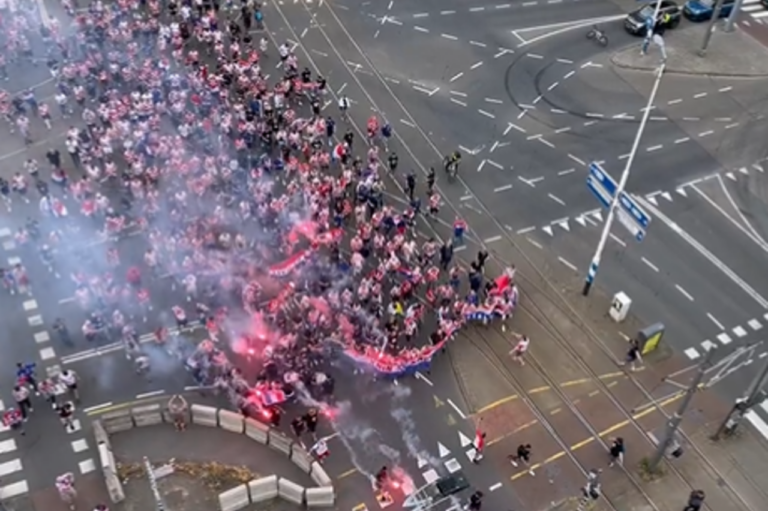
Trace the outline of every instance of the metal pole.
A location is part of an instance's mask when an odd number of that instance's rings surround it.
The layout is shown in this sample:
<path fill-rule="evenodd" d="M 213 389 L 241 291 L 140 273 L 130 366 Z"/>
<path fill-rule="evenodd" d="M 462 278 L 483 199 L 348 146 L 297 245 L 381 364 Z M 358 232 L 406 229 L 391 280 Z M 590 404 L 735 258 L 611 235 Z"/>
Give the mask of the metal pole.
<path fill-rule="evenodd" d="M 705 55 L 715 28 L 715 24 L 717 23 L 722 6 L 724 0 L 717 0 L 714 8 L 712 17 L 708 25 L 706 33 L 705 33 L 701 48 L 698 53 L 700 57 L 704 57 Z"/>
<path fill-rule="evenodd" d="M 144 456 L 143 460 L 145 469 L 156 504 L 156 511 L 164 511 L 165 507 L 158 487 L 157 480 L 154 470 L 148 458 Z"/>
<path fill-rule="evenodd" d="M 715 352 L 717 348 L 710 348 L 706 353 L 704 358 L 698 368 L 697 372 L 685 393 L 682 401 L 678 409 L 673 416 L 669 419 L 663 439 L 659 442 L 658 447 L 648 465 L 648 471 L 652 473 L 655 472 L 665 453 L 669 447 L 682 421 L 684 415 L 692 400 L 695 393 L 701 384 Z"/>
<path fill-rule="evenodd" d="M 767 359 L 761 370 L 752 381 L 744 397 L 737 400 L 732 409 L 720 425 L 713 436 L 715 440 L 719 439 L 723 432 L 727 430 L 729 434 L 735 432 L 747 411 L 757 404 L 757 399 L 764 385 L 768 379 L 768 361 Z"/>
<path fill-rule="evenodd" d="M 743 0 L 736 0 L 734 4 L 731 12 L 729 16 L 726 21 L 724 29 L 725 32 L 732 32 L 734 28 L 734 25 L 739 14 L 742 8 Z"/>
<path fill-rule="evenodd" d="M 657 76 L 655 81 L 645 109 L 624 170 L 620 178 L 616 192 L 616 194 L 611 203 L 602 233 L 597 247 L 589 268 L 582 293 L 584 297 L 588 295 L 597 273 L 603 251 L 607 242 L 611 229 L 619 199 L 628 181 L 631 168 L 639 148 L 641 140 L 652 110 L 656 95 L 659 89 L 661 80 L 665 69 L 665 64 L 662 62 L 657 71 Z"/>

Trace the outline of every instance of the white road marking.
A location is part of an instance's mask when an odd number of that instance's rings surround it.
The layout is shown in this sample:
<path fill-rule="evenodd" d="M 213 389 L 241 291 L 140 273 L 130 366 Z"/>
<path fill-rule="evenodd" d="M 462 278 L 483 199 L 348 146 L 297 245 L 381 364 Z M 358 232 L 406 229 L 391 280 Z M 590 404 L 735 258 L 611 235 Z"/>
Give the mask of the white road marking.
<path fill-rule="evenodd" d="M 681 138 L 674 141 L 675 144 L 679 144 L 690 141 L 690 138 L 688 137 L 683 137 L 685 138 Z"/>
<path fill-rule="evenodd" d="M 497 242 L 502 240 L 502 236 L 498 235 L 496 236 L 490 237 L 485 239 L 484 242 L 484 243 L 489 244 Z"/>
<path fill-rule="evenodd" d="M 588 112 L 585 114 L 587 117 L 598 118 L 604 118 L 604 114 L 598 113 L 592 113 Z"/>
<path fill-rule="evenodd" d="M 477 12 L 484 11 L 485 9 L 485 7 L 474 7 L 469 9 L 469 12 Z"/>
<path fill-rule="evenodd" d="M 530 58 L 540 60 L 544 58 L 542 55 L 530 53 L 527 53 L 526 56 Z"/>
<path fill-rule="evenodd" d="M 524 234 L 535 230 L 537 228 L 534 226 L 528 226 L 530 227 L 523 228 L 517 231 L 516 234 Z"/>
<path fill-rule="evenodd" d="M 668 101 L 668 105 L 672 105 L 677 104 L 682 102 L 684 100 L 677 98 L 679 99 L 676 99 Z"/>
<path fill-rule="evenodd" d="M 484 48 L 488 46 L 484 43 L 475 41 L 469 41 L 469 44 L 472 45 Z"/>
<path fill-rule="evenodd" d="M 693 98 L 695 99 L 699 99 L 707 96 L 709 94 L 705 92 L 701 93 L 699 93 L 694 95 Z"/>
<path fill-rule="evenodd" d="M 482 115 L 483 115 L 492 119 L 494 119 L 496 118 L 494 114 L 488 112 L 481 109 L 478 109 L 478 112 Z"/>
<path fill-rule="evenodd" d="M 646 148 L 647 152 L 653 152 L 659 150 L 663 148 L 663 145 L 657 145 Z"/>
<path fill-rule="evenodd" d="M 452 83 L 454 82 L 463 76 L 464 74 L 463 72 L 459 72 L 450 79 L 449 82 Z"/>
<path fill-rule="evenodd" d="M 732 90 L 732 86 L 727 86 L 722 88 L 721 88 L 717 91 L 723 93 Z"/>
<path fill-rule="evenodd" d="M 563 80 L 567 80 L 568 79 L 574 75 L 575 75 L 576 71 L 574 70 L 570 70 L 565 76 L 564 74 Z"/>
<path fill-rule="evenodd" d="M 738 123 L 734 123 L 725 126 L 724 129 L 728 130 L 736 127 L 740 124 Z"/>
<path fill-rule="evenodd" d="M 444 11 L 441 11 L 440 14 L 443 15 L 451 15 L 456 13 L 456 11 L 454 10 L 448 10 Z"/>
<path fill-rule="evenodd" d="M 458 104 L 464 107 L 468 107 L 467 103 L 460 101 L 454 98 L 450 98 L 450 101 L 456 104 Z"/>
<path fill-rule="evenodd" d="M 540 249 L 543 249 L 543 246 L 530 238 L 526 238 L 529 243 Z"/>
<path fill-rule="evenodd" d="M 575 168 L 572 168 L 568 169 L 558 172 L 558 176 L 562 176 L 570 174 L 574 172 L 575 172 L 576 169 Z"/>
<path fill-rule="evenodd" d="M 547 90 L 550 91 L 551 91 L 559 85 L 559 82 L 555 81 L 557 82 L 555 82 L 549 86 Z"/>
<path fill-rule="evenodd" d="M 484 62 L 480 61 L 474 64 L 469 68 L 472 70 L 474 70 L 482 66 Z"/>
<path fill-rule="evenodd" d="M 614 234 L 613 233 L 609 233 L 611 238 L 622 247 L 626 247 L 627 246 L 625 242 Z"/>
<path fill-rule="evenodd" d="M 513 185 L 511 184 L 507 184 L 509 185 L 504 185 L 493 189 L 496 194 L 513 188 Z"/>
<path fill-rule="evenodd" d="M 413 18 L 421 18 L 428 17 L 429 15 L 429 13 L 416 13 L 418 14 L 413 14 Z"/>
<path fill-rule="evenodd" d="M 502 487 L 502 483 L 499 482 L 491 486 L 489 489 L 490 492 L 496 491 Z"/>
<path fill-rule="evenodd" d="M 742 338 L 746 336 L 748 332 L 742 327 L 741 326 L 737 326 L 732 329 L 732 330 L 735 335 L 740 338 Z"/>
<path fill-rule="evenodd" d="M 429 30 L 426 28 L 419 26 L 413 26 L 414 30 L 424 33 L 429 33 Z"/>
<path fill-rule="evenodd" d="M 452 407 L 463 420 L 467 420 L 467 416 L 451 399 L 447 399 L 448 404 Z"/>
<path fill-rule="evenodd" d="M 467 98 L 467 94 L 462 92 L 456 91 L 449 91 L 449 94 L 458 96 Z"/>
<path fill-rule="evenodd" d="M 713 130 L 710 130 L 703 132 L 698 135 L 698 136 L 702 138 L 713 134 L 714 132 Z"/>
<path fill-rule="evenodd" d="M 499 104 L 503 104 L 503 101 L 501 100 L 496 99 L 492 98 L 484 98 L 484 101 L 488 103 Z"/>
<path fill-rule="evenodd" d="M 550 109 L 551 113 L 560 114 L 567 114 L 567 111 L 560 109 L 554 108 L 552 108 Z"/>
<path fill-rule="evenodd" d="M 683 288 L 678 284 L 675 284 L 676 289 L 687 298 L 691 301 L 694 301 L 694 298 Z"/>
<path fill-rule="evenodd" d="M 569 152 L 568 157 L 579 164 L 583 166 L 586 166 L 586 163 L 584 161 L 570 153 Z"/>
<path fill-rule="evenodd" d="M 500 164 L 492 160 L 488 159 L 487 162 L 490 165 L 500 170 L 504 170 L 504 167 Z"/>
<path fill-rule="evenodd" d="M 539 137 L 538 140 L 541 143 L 551 148 L 555 148 L 555 145 L 542 137 Z"/>
<path fill-rule="evenodd" d="M 512 123 L 508 123 L 508 126 L 505 130 L 503 134 L 505 136 L 513 129 L 514 129 L 522 133 L 526 133 L 526 130 Z"/>
<path fill-rule="evenodd" d="M 583 127 L 584 126 L 586 127 L 591 126 L 597 123 L 597 121 L 593 121 L 588 121 L 583 123 Z"/>
<path fill-rule="evenodd" d="M 550 194 L 549 192 L 548 197 L 557 203 L 563 206 L 566 206 L 566 204 L 563 200 L 551 193 Z"/>
<path fill-rule="evenodd" d="M 689 348 L 684 351 L 684 352 L 687 357 L 692 360 L 694 360 L 700 357 L 700 355 L 698 351 L 694 348 Z"/>
<path fill-rule="evenodd" d="M 558 257 L 558 260 L 563 264 L 572 270 L 576 272 L 578 271 L 577 267 L 562 257 Z"/>
<path fill-rule="evenodd" d="M 404 119 L 400 119 L 400 122 L 403 124 L 412 128 L 415 128 L 416 126 L 414 124 L 409 121 Z"/>
<path fill-rule="evenodd" d="M 572 130 L 572 127 L 565 127 L 555 130 L 555 132 L 556 134 L 564 133 Z"/>
<path fill-rule="evenodd" d="M 559 63 L 570 65 L 573 64 L 573 61 L 568 59 L 558 58 L 555 60 Z"/>
<path fill-rule="evenodd" d="M 659 272 L 659 268 L 657 267 L 647 259 L 644 257 L 641 258 L 641 259 L 644 264 L 645 264 L 655 272 Z"/>
<path fill-rule="evenodd" d="M 446 39 L 453 40 L 458 40 L 458 37 L 448 34 L 447 34 L 444 33 L 440 36 Z"/>

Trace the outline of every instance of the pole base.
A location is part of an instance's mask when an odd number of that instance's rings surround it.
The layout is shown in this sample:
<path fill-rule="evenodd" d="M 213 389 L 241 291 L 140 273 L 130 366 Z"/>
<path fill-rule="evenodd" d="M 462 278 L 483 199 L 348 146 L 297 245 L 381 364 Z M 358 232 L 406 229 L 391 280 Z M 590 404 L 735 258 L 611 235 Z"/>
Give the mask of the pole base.
<path fill-rule="evenodd" d="M 585 283 L 582 291 L 582 295 L 584 296 L 588 296 L 589 293 L 592 285 L 593 284 L 589 281 L 585 281 Z"/>

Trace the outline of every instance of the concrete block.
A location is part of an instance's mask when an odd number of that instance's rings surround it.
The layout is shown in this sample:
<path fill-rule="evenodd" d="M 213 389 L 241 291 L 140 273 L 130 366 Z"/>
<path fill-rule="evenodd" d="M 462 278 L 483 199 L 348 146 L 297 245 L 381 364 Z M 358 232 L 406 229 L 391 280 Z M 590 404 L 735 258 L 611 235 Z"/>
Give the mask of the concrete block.
<path fill-rule="evenodd" d="M 125 499 L 125 495 L 122 484 L 117 474 L 111 473 L 106 473 L 105 476 L 105 481 L 106 487 L 112 503 L 117 503 L 121 502 Z"/>
<path fill-rule="evenodd" d="M 311 465 L 311 470 L 310 474 L 312 478 L 317 485 L 321 487 L 332 487 L 332 479 L 327 473 L 322 465 L 318 461 L 313 461 Z"/>
<path fill-rule="evenodd" d="M 116 462 L 113 454 L 110 447 L 103 443 L 98 445 L 97 449 L 99 454 L 100 466 L 105 474 L 116 474 L 117 472 Z"/>
<path fill-rule="evenodd" d="M 251 418 L 247 418 L 244 420 L 245 428 L 245 434 L 252 439 L 264 445 L 267 445 L 269 441 L 270 430 L 269 426 Z"/>
<path fill-rule="evenodd" d="M 254 504 L 271 500 L 278 497 L 279 493 L 278 488 L 278 478 L 275 474 L 270 476 L 253 480 L 248 483 L 251 502 Z"/>
<path fill-rule="evenodd" d="M 144 405 L 146 406 L 135 407 L 130 410 L 134 420 L 134 424 L 138 427 L 157 425 L 163 423 L 163 419 L 161 407 L 159 404 Z"/>
<path fill-rule="evenodd" d="M 93 420 L 92 426 L 94 433 L 96 444 L 105 444 L 109 447 L 111 447 L 109 439 L 109 436 L 100 420 Z"/>
<path fill-rule="evenodd" d="M 319 488 L 306 488 L 305 493 L 306 506 L 309 508 L 324 508 L 333 507 L 335 503 L 335 493 L 333 488 L 329 487 L 321 487 Z"/>
<path fill-rule="evenodd" d="M 304 472 L 309 474 L 311 470 L 311 466 L 314 460 L 304 449 L 297 445 L 292 450 L 290 457 L 291 461 Z"/>
<path fill-rule="evenodd" d="M 162 411 L 163 419 L 165 423 L 170 424 L 174 424 L 174 416 L 167 407 L 168 406 L 163 406 Z M 188 424 L 191 422 L 191 412 L 189 408 L 180 414 L 183 416 L 185 422 Z"/>
<path fill-rule="evenodd" d="M 290 438 L 283 434 L 276 431 L 277 430 L 270 429 L 269 434 L 269 446 L 274 449 L 285 454 L 290 457 L 292 452 L 293 442 Z"/>
<path fill-rule="evenodd" d="M 220 506 L 220 511 L 239 511 L 250 505 L 249 489 L 247 484 L 243 484 L 231 489 L 218 495 Z"/>
<path fill-rule="evenodd" d="M 244 419 L 242 415 L 237 413 L 222 409 L 218 409 L 218 421 L 219 427 L 227 431 L 240 434 L 244 433 Z"/>
<path fill-rule="evenodd" d="M 194 404 L 191 407 L 192 422 L 198 425 L 210 427 L 218 427 L 218 417 L 217 408 Z"/>
<path fill-rule="evenodd" d="M 118 411 L 109 412 L 102 415 L 100 420 L 106 432 L 110 435 L 132 429 L 134 426 L 133 418 L 130 410 L 116 410 Z"/>
<path fill-rule="evenodd" d="M 278 491 L 280 498 L 298 505 L 304 505 L 304 500 L 305 488 L 285 478 L 279 478 L 278 483 Z"/>

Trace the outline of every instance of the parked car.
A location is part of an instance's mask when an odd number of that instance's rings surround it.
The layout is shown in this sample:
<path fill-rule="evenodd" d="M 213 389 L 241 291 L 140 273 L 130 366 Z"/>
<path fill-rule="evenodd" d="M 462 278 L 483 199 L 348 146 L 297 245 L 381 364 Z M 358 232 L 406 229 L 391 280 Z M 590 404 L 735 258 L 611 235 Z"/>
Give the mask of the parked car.
<path fill-rule="evenodd" d="M 688 0 L 685 4 L 683 10 L 684 16 L 690 20 L 696 22 L 710 20 L 713 16 L 716 3 L 716 0 Z M 735 4 L 735 0 L 724 0 L 719 15 L 720 18 L 727 18 L 731 13 Z"/>
<path fill-rule="evenodd" d="M 624 25 L 626 31 L 633 35 L 641 36 L 645 36 L 648 26 L 649 20 L 653 19 L 657 4 L 658 3 L 654 2 L 643 6 L 627 15 Z M 678 4 L 671 0 L 660 0 L 659 17 L 664 20 L 664 14 L 669 15 L 665 24 L 665 28 L 672 29 L 679 25 L 682 15 L 681 10 Z"/>

